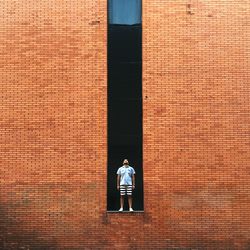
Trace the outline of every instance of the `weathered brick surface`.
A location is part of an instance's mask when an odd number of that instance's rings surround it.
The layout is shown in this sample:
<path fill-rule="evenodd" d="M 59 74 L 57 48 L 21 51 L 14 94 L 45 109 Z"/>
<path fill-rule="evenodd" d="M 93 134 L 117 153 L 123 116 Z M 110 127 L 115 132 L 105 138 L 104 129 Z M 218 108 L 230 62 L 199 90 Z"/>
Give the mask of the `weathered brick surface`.
<path fill-rule="evenodd" d="M 107 120 L 107 48 L 106 1 L 93 0 L 49 1 L 6 0 L 0 2 L 0 88 L 1 94 L 0 153 L 1 157 L 0 174 L 0 249 L 250 249 L 250 235 L 249 120 L 250 32 L 250 6 L 248 1 L 203 0 L 197 1 L 183 1 L 143 0 L 143 109 L 144 131 L 144 183 L 145 213 L 106 214 Z"/>

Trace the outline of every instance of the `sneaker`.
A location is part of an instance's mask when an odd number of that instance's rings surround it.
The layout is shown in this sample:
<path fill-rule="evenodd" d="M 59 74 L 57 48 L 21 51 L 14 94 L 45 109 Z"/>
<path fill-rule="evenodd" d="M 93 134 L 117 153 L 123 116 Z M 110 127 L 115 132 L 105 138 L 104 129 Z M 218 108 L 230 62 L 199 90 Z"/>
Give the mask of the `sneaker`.
<path fill-rule="evenodd" d="M 129 211 L 131 212 L 135 211 L 131 208 L 129 208 Z"/>
<path fill-rule="evenodd" d="M 120 207 L 119 212 L 122 212 L 123 210 L 123 208 L 121 208 Z"/>

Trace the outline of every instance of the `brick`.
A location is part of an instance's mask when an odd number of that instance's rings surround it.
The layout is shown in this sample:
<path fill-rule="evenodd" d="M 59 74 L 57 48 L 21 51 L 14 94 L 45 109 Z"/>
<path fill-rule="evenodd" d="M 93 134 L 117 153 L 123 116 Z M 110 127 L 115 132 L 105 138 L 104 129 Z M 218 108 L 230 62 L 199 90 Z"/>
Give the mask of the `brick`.
<path fill-rule="evenodd" d="M 106 212 L 107 153 L 107 2 L 94 0 L 48 1 L 9 0 L 0 2 L 0 89 L 1 95 L 0 152 L 1 156 L 0 173 L 0 249 L 7 249 L 250 249 L 250 221 L 248 216 L 250 208 L 249 147 L 249 61 L 250 50 L 249 17 L 250 5 L 245 1 L 199 0 L 181 1 L 143 0 L 143 131 L 144 213 L 120 214 Z"/>

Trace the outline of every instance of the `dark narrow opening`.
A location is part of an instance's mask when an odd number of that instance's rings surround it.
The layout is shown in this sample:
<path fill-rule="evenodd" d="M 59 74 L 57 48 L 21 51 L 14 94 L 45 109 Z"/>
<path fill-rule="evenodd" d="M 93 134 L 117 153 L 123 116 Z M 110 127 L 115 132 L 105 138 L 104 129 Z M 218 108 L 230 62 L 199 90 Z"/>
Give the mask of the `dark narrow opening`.
<path fill-rule="evenodd" d="M 125 158 L 129 160 L 130 165 L 136 170 L 136 187 L 133 193 L 133 210 L 138 211 L 143 210 L 143 180 L 142 157 L 142 36 L 141 13 L 141 0 L 108 0 L 109 15 L 108 30 L 108 175 L 107 198 L 107 211 L 115 211 L 119 209 L 119 199 L 120 195 L 116 188 L 116 173 L 118 168 L 122 166 L 122 162 Z M 127 210 L 127 201 L 125 198 L 125 210 Z"/>

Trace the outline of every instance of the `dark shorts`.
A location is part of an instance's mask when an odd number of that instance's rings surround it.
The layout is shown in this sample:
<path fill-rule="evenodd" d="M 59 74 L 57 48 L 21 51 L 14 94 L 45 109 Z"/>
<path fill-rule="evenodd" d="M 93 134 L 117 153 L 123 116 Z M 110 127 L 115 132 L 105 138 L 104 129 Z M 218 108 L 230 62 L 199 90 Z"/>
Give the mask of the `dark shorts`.
<path fill-rule="evenodd" d="M 128 185 L 126 186 L 120 186 L 120 194 L 121 196 L 128 195 L 132 195 L 132 185 Z"/>

